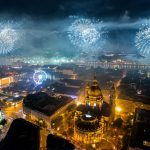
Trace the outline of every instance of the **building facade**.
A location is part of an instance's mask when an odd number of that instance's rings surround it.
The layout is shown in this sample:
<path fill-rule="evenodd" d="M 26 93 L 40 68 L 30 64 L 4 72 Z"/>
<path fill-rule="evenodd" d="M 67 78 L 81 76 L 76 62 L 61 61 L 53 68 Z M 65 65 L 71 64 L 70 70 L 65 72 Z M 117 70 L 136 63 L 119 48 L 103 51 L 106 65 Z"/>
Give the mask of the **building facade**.
<path fill-rule="evenodd" d="M 109 104 L 104 101 L 103 96 L 103 95 L 96 79 L 96 77 L 95 76 L 91 85 L 88 84 L 85 88 L 85 96 L 83 102 L 83 104 L 78 105 L 75 113 L 74 122 L 74 139 L 85 144 L 93 144 L 101 141 L 109 126 L 109 125 L 113 120 L 114 116 L 115 104 L 114 100 L 115 98 L 114 93 L 115 95 L 115 88 L 113 87 L 110 91 L 110 102 Z"/>

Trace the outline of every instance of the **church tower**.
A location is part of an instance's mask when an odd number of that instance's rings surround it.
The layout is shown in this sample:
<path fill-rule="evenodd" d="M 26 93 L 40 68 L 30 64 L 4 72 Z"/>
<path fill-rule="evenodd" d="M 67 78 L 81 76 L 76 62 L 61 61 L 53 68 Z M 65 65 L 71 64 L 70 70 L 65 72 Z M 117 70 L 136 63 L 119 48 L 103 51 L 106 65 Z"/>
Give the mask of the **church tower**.
<path fill-rule="evenodd" d="M 94 78 L 91 86 L 90 87 L 89 83 L 85 89 L 85 104 L 88 105 L 92 107 L 100 107 L 101 109 L 103 102 L 103 96 L 100 88 L 98 84 L 98 82 L 95 76 L 94 77 Z"/>
<path fill-rule="evenodd" d="M 113 83 L 110 89 L 110 102 L 111 114 L 111 118 L 110 116 L 111 120 L 112 121 L 113 121 L 115 116 L 115 109 L 116 103 L 115 105 L 116 94 L 116 90 L 114 85 Z"/>

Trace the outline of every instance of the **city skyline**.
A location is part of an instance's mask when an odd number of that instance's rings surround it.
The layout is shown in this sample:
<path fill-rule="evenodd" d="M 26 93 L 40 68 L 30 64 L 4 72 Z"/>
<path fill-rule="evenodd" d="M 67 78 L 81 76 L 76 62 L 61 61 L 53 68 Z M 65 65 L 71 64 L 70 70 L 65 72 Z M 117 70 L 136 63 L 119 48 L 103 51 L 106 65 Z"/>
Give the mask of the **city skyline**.
<path fill-rule="evenodd" d="M 138 150 L 150 150 L 150 44 L 150 0 L 0 0 L 0 150 Z"/>

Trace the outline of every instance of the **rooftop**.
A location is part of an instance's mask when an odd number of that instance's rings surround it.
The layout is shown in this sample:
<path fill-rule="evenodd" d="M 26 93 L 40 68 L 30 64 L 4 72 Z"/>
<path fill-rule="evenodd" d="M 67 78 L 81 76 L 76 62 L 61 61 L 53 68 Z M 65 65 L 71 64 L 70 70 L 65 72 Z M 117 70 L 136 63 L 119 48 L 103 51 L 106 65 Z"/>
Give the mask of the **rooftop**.
<path fill-rule="evenodd" d="M 48 116 L 49 116 L 56 112 L 57 110 L 65 105 L 71 101 L 72 100 L 68 97 L 63 96 L 61 97 L 53 97 L 48 95 L 48 94 L 41 92 L 34 94 L 30 94 L 26 97 L 24 98 L 23 102 L 24 106 L 31 108 L 31 109 L 39 111 L 47 115 Z"/>
<path fill-rule="evenodd" d="M 68 79 L 62 79 L 61 81 L 70 85 L 75 86 L 82 86 L 84 82 L 82 80 L 78 80 Z"/>
<path fill-rule="evenodd" d="M 12 123 L 8 132 L 5 138 L 0 144 L 0 150 L 39 150 L 39 138 L 40 138 L 39 134 L 40 132 L 39 127 L 33 124 L 22 119 L 15 119 Z"/>
<path fill-rule="evenodd" d="M 106 116 L 106 117 L 110 116 L 110 110 L 111 112 L 109 104 L 105 102 L 103 102 L 102 108 L 101 111 L 99 107 L 93 107 L 85 105 L 82 105 L 82 104 L 77 107 L 77 111 L 80 111 L 84 114 L 89 114 L 89 111 L 92 116 L 100 118 L 102 116 Z"/>
<path fill-rule="evenodd" d="M 56 83 L 52 85 L 52 88 L 54 88 L 54 92 L 57 93 L 71 95 L 77 96 L 80 89 L 81 88 L 69 87 L 65 86 L 64 84 Z"/>

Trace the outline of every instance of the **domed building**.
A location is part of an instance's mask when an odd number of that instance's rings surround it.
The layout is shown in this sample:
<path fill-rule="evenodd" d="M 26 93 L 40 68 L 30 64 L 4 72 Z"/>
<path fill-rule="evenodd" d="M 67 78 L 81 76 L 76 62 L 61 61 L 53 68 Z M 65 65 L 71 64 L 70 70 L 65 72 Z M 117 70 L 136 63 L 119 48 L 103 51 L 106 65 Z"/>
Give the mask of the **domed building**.
<path fill-rule="evenodd" d="M 85 92 L 85 104 L 93 107 L 97 106 L 101 108 L 103 101 L 103 97 L 100 87 L 98 85 L 98 80 L 97 82 L 96 78 L 95 76 L 93 82 L 91 86 L 89 86 L 89 83 L 87 86 Z"/>
<path fill-rule="evenodd" d="M 110 123 L 110 119 L 112 121 L 111 117 L 112 109 L 113 111 L 112 106 L 114 107 L 115 106 L 111 104 L 113 101 L 109 104 L 104 101 L 103 99 L 103 95 L 96 79 L 96 77 L 94 77 L 94 79 L 91 85 L 88 84 L 85 89 L 85 96 L 84 103 L 77 106 L 76 113 L 75 111 L 74 126 L 74 136 L 75 140 L 81 142 L 85 144 L 91 144 L 95 143 L 100 142 Z M 111 94 L 113 93 L 112 91 Z"/>

